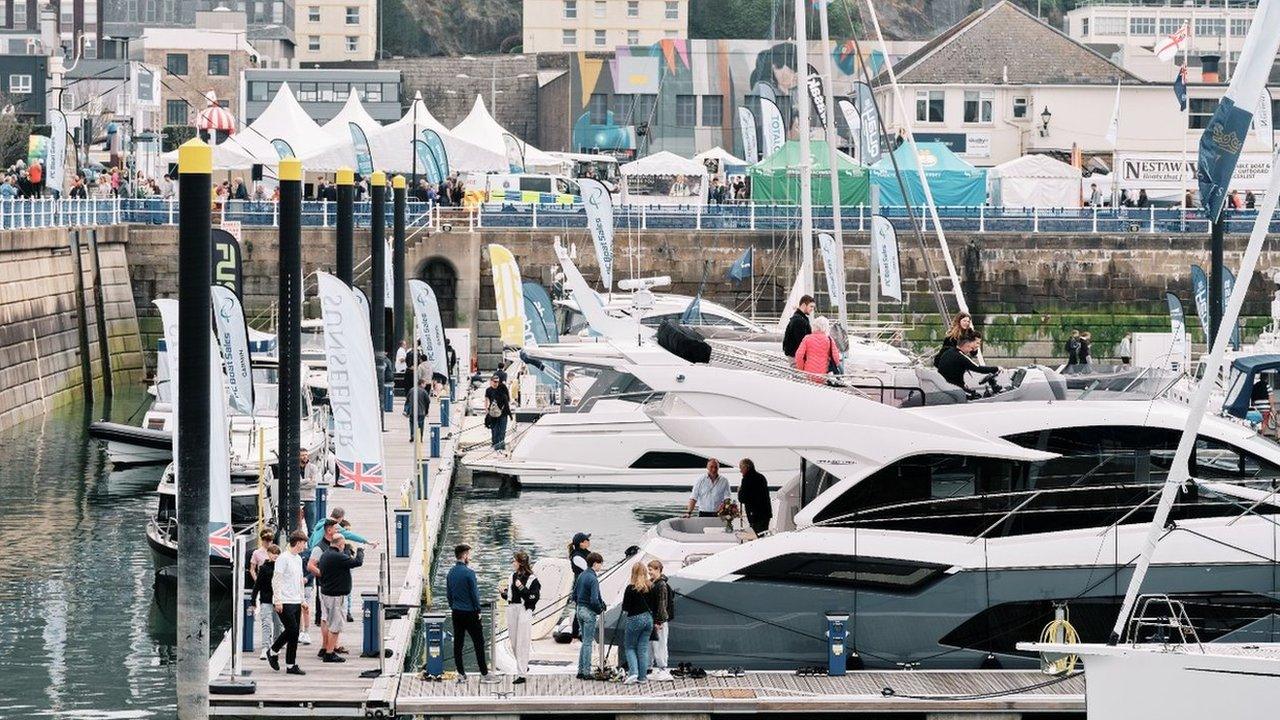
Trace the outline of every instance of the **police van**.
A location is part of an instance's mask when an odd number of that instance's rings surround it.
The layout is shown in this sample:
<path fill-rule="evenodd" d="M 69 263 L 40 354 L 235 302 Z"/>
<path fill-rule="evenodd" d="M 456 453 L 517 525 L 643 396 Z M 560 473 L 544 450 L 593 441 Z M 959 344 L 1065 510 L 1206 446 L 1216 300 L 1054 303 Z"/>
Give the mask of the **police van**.
<path fill-rule="evenodd" d="M 522 173 L 472 173 L 464 177 L 464 187 L 468 201 L 491 203 L 559 204 L 571 205 L 578 201 L 581 192 L 576 182 L 568 177 L 557 175 Z"/>

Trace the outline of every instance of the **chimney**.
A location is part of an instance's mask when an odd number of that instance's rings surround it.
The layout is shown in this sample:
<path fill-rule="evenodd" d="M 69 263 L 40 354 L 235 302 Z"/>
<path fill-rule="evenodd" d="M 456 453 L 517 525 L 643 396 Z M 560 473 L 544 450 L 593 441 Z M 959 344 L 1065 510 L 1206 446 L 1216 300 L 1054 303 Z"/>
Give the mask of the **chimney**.
<path fill-rule="evenodd" d="M 1202 82 L 1208 84 L 1215 84 L 1221 82 L 1220 77 L 1219 68 L 1220 56 L 1213 54 L 1201 54 L 1202 78 Z"/>
<path fill-rule="evenodd" d="M 60 42 L 61 38 L 58 29 L 58 10 L 51 5 L 46 5 L 40 8 L 39 22 L 41 42 L 44 46 L 43 50 L 45 55 L 61 54 Z"/>

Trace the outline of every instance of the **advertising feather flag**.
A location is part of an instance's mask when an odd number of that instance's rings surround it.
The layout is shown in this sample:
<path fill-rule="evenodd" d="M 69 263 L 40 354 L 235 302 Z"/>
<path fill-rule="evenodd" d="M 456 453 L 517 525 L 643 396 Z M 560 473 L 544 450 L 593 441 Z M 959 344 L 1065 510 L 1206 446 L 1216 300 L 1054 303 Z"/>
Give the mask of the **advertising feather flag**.
<path fill-rule="evenodd" d="M 373 349 L 366 312 L 352 289 L 335 276 L 319 271 L 317 283 L 322 312 L 334 451 L 338 471 L 337 484 L 364 492 L 385 494 L 385 482 L 381 427 L 380 389 L 376 374 Z"/>

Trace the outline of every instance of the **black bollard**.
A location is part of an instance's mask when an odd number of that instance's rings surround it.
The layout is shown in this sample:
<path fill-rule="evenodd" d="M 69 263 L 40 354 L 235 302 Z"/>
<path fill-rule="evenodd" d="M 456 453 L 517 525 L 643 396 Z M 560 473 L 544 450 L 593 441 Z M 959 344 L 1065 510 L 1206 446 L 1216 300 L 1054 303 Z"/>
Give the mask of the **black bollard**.
<path fill-rule="evenodd" d="M 177 457 L 177 642 L 177 708 L 179 720 L 200 720 L 208 716 L 208 677 L 209 629 L 210 412 L 211 254 L 211 148 L 198 138 L 183 144 L 179 150 L 178 364 Z"/>
<path fill-rule="evenodd" d="M 370 177 L 370 202 L 371 222 L 370 226 L 371 266 L 370 328 L 375 356 L 376 378 L 378 378 L 380 393 L 389 375 L 385 344 L 385 272 L 386 268 L 385 231 L 386 175 L 381 171 L 374 171 Z M 379 407 L 384 408 L 385 404 L 380 395 Z"/>
<path fill-rule="evenodd" d="M 354 199 L 354 176 L 351 168 L 340 168 L 336 174 L 336 198 L 337 202 L 336 217 L 336 255 L 335 264 L 337 277 L 349 286 L 353 285 L 354 252 L 353 223 Z"/>
<path fill-rule="evenodd" d="M 300 504 L 300 469 L 298 465 L 302 375 L 300 357 L 300 325 L 302 314 L 301 204 L 302 194 L 302 166 L 298 159 L 291 157 L 280 160 L 278 171 L 280 193 L 279 208 L 279 279 L 278 296 L 279 316 L 277 329 L 279 353 L 279 484 L 281 501 L 278 506 L 278 527 L 288 532 L 298 529 L 298 508 Z"/>
<path fill-rule="evenodd" d="M 393 250 L 391 259 L 393 270 L 393 320 L 390 347 L 390 352 L 398 352 L 401 343 L 404 339 L 406 314 L 405 305 L 406 270 L 405 265 L 405 230 L 407 206 L 407 194 L 405 178 L 401 174 L 393 177 Z"/>

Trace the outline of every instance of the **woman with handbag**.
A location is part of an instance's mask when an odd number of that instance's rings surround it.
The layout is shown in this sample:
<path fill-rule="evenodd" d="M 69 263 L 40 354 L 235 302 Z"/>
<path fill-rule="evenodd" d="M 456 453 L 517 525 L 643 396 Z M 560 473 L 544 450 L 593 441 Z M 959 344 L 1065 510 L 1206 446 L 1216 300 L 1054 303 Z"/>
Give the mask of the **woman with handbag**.
<path fill-rule="evenodd" d="M 486 409 L 485 426 L 491 430 L 491 448 L 498 451 L 505 451 L 505 441 L 508 419 L 511 415 L 509 390 L 501 380 L 500 376 L 495 373 L 490 379 L 490 385 L 485 392 Z"/>
<path fill-rule="evenodd" d="M 830 322 L 828 318 L 821 316 L 813 320 L 811 333 L 804 338 L 797 349 L 795 357 L 795 367 L 800 370 L 809 374 L 814 383 L 823 383 L 826 375 L 830 373 L 838 374 L 842 373 L 842 358 L 839 350 L 834 341 L 830 336 Z"/>
<path fill-rule="evenodd" d="M 541 584 L 532 571 L 528 554 L 523 551 L 518 551 L 513 554 L 512 571 L 509 586 L 501 591 L 502 598 L 508 602 L 506 614 L 509 641 L 517 664 L 517 677 L 513 680 L 513 684 L 524 684 L 529 670 L 529 663 L 533 615 L 540 598 Z"/>

